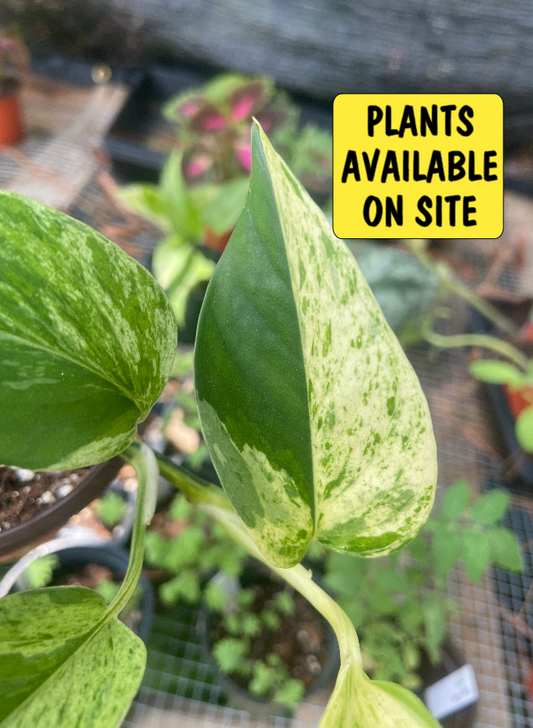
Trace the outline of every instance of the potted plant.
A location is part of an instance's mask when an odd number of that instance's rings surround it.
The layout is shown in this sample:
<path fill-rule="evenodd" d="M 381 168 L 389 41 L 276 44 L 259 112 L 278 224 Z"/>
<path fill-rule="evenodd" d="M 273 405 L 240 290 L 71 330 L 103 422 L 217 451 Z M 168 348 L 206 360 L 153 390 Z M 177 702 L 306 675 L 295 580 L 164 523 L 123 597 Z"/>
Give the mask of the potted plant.
<path fill-rule="evenodd" d="M 218 524 L 209 522 L 204 513 L 191 505 L 183 495 L 177 495 L 167 509 L 156 513 L 147 533 L 145 552 L 147 568 L 155 571 L 159 583 L 158 594 L 160 601 L 165 605 L 173 605 L 183 600 L 193 604 L 198 604 L 202 598 L 211 599 L 211 593 L 215 591 L 209 580 L 218 571 L 229 577 L 238 577 L 242 571 L 247 554 Z"/>
<path fill-rule="evenodd" d="M 13 28 L 0 28 L 0 146 L 14 144 L 22 139 L 24 132 L 20 102 L 20 79 L 12 72 L 23 73 L 29 69 L 29 54 L 18 32 Z"/>
<path fill-rule="evenodd" d="M 117 457 L 108 461 L 89 468 L 79 468 L 46 472 L 30 469 L 4 466 L 0 468 L 0 560 L 11 560 L 40 541 L 58 531 L 73 515 L 78 513 L 99 495 L 109 484 L 121 466 L 121 462 Z"/>
<path fill-rule="evenodd" d="M 446 642 L 448 618 L 458 611 L 457 605 L 448 598 L 446 587 L 448 573 L 456 563 L 462 562 L 471 583 L 478 582 L 492 565 L 518 573 L 521 569 L 521 550 L 513 532 L 498 524 L 505 514 L 509 503 L 509 494 L 504 489 L 495 489 L 473 499 L 469 485 L 463 480 L 459 480 L 448 487 L 438 508 L 434 510 L 421 533 L 403 550 L 382 559 L 370 560 L 356 560 L 345 554 L 326 554 L 324 583 L 330 588 L 358 631 L 365 665 L 376 679 L 392 680 L 418 691 L 428 686 L 427 672 L 442 662 L 444 652 L 450 654 L 459 651 Z"/>
<path fill-rule="evenodd" d="M 292 714 L 304 697 L 327 685 L 337 672 L 339 664 L 337 641 L 330 625 L 304 598 L 281 580 L 274 578 L 253 564 L 248 564 L 237 580 L 221 572 L 209 583 L 205 601 L 200 611 L 198 626 L 204 650 L 233 706 L 247 711 L 255 717 L 277 714 Z"/>
<path fill-rule="evenodd" d="M 11 193 L 0 192 L 1 364 L 0 406 L 14 413 L 9 423 L 0 419 L 0 461 L 27 468 L 32 457 L 41 468 L 80 467 L 120 454 L 136 468 L 139 487 L 129 566 L 115 599 L 108 606 L 94 591 L 76 587 L 49 587 L 0 598 L 0 721 L 33 725 L 46 709 L 49 724 L 75 724 L 111 728 L 119 724 L 142 679 L 146 655 L 141 641 L 116 619 L 134 592 L 141 571 L 145 531 L 155 508 L 158 470 L 246 550 L 305 597 L 332 626 L 339 641 L 341 664 L 333 694 L 320 723 L 322 727 L 434 728 L 439 725 L 415 695 L 397 684 L 371 680 L 364 672 L 356 631 L 344 612 L 300 563 L 312 539 L 334 550 L 366 556 L 390 555 L 414 538 L 430 514 L 436 486 L 436 450 L 427 403 L 415 375 L 348 250 L 332 233 L 329 223 L 256 125 L 252 134 L 252 176 L 248 201 L 209 285 L 201 313 L 195 351 L 195 385 L 203 433 L 224 490 L 198 479 L 136 439 L 137 424 L 146 417 L 168 378 L 176 350 L 175 322 L 163 291 L 144 269 L 98 234 L 64 215 Z M 32 645 L 31 653 L 21 651 L 21 642 Z"/>

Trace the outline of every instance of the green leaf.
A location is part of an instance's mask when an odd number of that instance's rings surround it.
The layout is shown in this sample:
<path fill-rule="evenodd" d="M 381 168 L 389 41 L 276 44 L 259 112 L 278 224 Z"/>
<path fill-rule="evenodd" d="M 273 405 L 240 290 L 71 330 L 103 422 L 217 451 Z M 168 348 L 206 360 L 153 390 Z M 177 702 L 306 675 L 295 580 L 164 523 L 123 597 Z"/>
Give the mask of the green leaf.
<path fill-rule="evenodd" d="M 166 215 L 175 233 L 182 238 L 191 242 L 197 241 L 201 237 L 202 229 L 198 211 L 183 178 L 181 166 L 182 162 L 182 155 L 174 151 L 168 158 L 162 170 L 159 186 L 161 197 Z"/>
<path fill-rule="evenodd" d="M 273 696 L 273 700 L 281 705 L 286 705 L 290 710 L 295 710 L 303 698 L 305 691 L 305 685 L 300 679 L 287 679 L 282 686 L 277 689 Z"/>
<path fill-rule="evenodd" d="M 191 603 L 197 603 L 200 597 L 200 587 L 198 577 L 194 571 L 190 570 L 183 570 L 178 576 L 163 584 L 160 589 L 160 596 L 162 601 L 166 604 L 172 605 L 180 601 L 182 598 Z"/>
<path fill-rule="evenodd" d="M 181 520 L 189 519 L 193 514 L 192 506 L 187 499 L 182 495 L 180 494 L 175 497 L 170 506 L 169 510 L 169 514 L 172 519 Z"/>
<path fill-rule="evenodd" d="M 161 194 L 157 186 L 144 183 L 146 184 L 133 184 L 120 187 L 116 190 L 115 194 L 118 200 L 129 210 L 135 214 L 147 220 L 167 233 L 170 233 L 172 229 L 169 219 L 166 215 L 165 208 Z"/>
<path fill-rule="evenodd" d="M 40 557 L 29 563 L 25 570 L 22 578 L 24 582 L 27 582 L 29 588 L 34 589 L 41 588 L 48 585 L 52 579 L 53 573 L 59 564 L 59 557 L 55 554 L 50 554 Z"/>
<path fill-rule="evenodd" d="M 212 229 L 215 233 L 221 235 L 231 230 L 235 225 L 243 209 L 247 194 L 249 185 L 249 177 L 242 177 L 219 185 L 218 184 L 216 193 L 201 211 L 202 219 L 205 225 Z"/>
<path fill-rule="evenodd" d="M 238 668 L 241 661 L 247 652 L 247 644 L 244 640 L 240 640 L 235 638 L 224 638 L 215 644 L 213 650 L 213 655 L 220 669 L 226 673 L 232 673 Z"/>
<path fill-rule="evenodd" d="M 0 422 L 0 463 L 27 468 L 57 470 L 97 463 L 123 451 L 136 436 L 137 426 L 147 415 L 162 390 L 172 366 L 176 343 L 175 320 L 162 290 L 144 268 L 95 231 L 65 215 L 14 193 L 0 192 L 0 410 L 11 414 Z"/>
<path fill-rule="evenodd" d="M 0 727 L 5 728 L 25 728 L 42 725 L 44 715 L 46 725 L 73 728 L 80 725 L 95 728 L 114 728 L 119 725 L 139 686 L 144 670 L 146 651 L 142 641 L 115 619 L 105 622 L 106 604 L 99 595 L 89 590 L 75 587 L 56 587 L 48 589 L 14 594 L 0 599 Z"/>
<path fill-rule="evenodd" d="M 533 453 L 533 406 L 530 406 L 522 411 L 517 419 L 515 429 L 517 439 L 524 452 Z"/>
<path fill-rule="evenodd" d="M 447 488 L 438 511 L 438 516 L 447 520 L 456 520 L 465 510 L 469 502 L 471 495 L 470 485 L 463 479 L 458 479 Z"/>
<path fill-rule="evenodd" d="M 261 626 L 260 619 L 254 614 L 244 614 L 242 622 L 242 630 L 243 634 L 250 637 L 254 637 L 259 634 L 261 630 Z"/>
<path fill-rule="evenodd" d="M 504 569 L 511 571 L 520 572 L 522 569 L 522 554 L 519 543 L 514 533 L 508 529 L 503 527 L 496 527 L 488 531 L 488 537 L 490 548 L 490 557 L 493 562 Z"/>
<path fill-rule="evenodd" d="M 461 534 L 461 555 L 464 562 L 467 574 L 471 581 L 475 583 L 483 576 L 490 562 L 490 551 L 489 538 L 486 531 L 466 530 Z"/>
<path fill-rule="evenodd" d="M 227 600 L 227 596 L 221 586 L 210 581 L 204 591 L 204 598 L 207 605 L 212 612 L 220 612 L 224 607 Z"/>
<path fill-rule="evenodd" d="M 445 528 L 439 528 L 434 531 L 432 535 L 432 551 L 435 574 L 436 578 L 441 578 L 446 577 L 448 573 L 453 566 L 460 553 L 460 543 L 455 534 L 451 533 Z"/>
<path fill-rule="evenodd" d="M 405 579 L 401 573 L 394 569 L 383 566 L 376 571 L 375 578 L 376 584 L 388 590 L 403 592 L 406 587 Z"/>
<path fill-rule="evenodd" d="M 281 592 L 276 595 L 274 600 L 274 604 L 277 610 L 282 614 L 286 615 L 290 615 L 294 613 L 295 605 L 294 601 L 290 594 L 286 592 Z"/>
<path fill-rule="evenodd" d="M 372 290 L 390 326 L 404 344 L 414 343 L 421 338 L 421 323 L 431 310 L 439 292 L 440 284 L 438 277 L 411 255 L 394 247 L 384 248 L 380 243 L 367 242 L 357 257 L 361 270 Z"/>
<path fill-rule="evenodd" d="M 249 684 L 249 690 L 252 694 L 264 696 L 272 689 L 276 682 L 276 673 L 261 661 L 257 660 L 254 664 L 253 669 L 253 678 Z"/>
<path fill-rule="evenodd" d="M 445 637 L 446 633 L 446 604 L 437 598 L 431 598 L 422 604 L 422 609 L 425 628 L 425 644 L 431 661 L 436 665 L 440 660 L 440 648 Z"/>
<path fill-rule="evenodd" d="M 390 682 L 369 680 L 357 666 L 352 664 L 339 677 L 333 694 L 317 728 L 352 728 L 359 726 L 366 728 L 440 728 L 439 724 L 419 699 L 413 693 L 399 685 Z"/>
<path fill-rule="evenodd" d="M 502 518 L 506 511 L 509 504 L 510 497 L 508 492 L 503 489 L 495 489 L 476 499 L 472 505 L 470 511 L 470 519 L 474 522 L 487 525 L 495 523 Z"/>
<path fill-rule="evenodd" d="M 330 225 L 256 125 L 253 130 L 253 164 L 250 191 L 242 214 L 208 288 L 198 327 L 195 357 L 195 375 L 199 412 L 206 443 L 227 495 L 263 554 L 274 564 L 287 568 L 301 560 L 313 535 L 331 549 L 375 556 L 396 550 L 414 537 L 426 520 L 433 501 L 436 478 L 436 450 L 427 403 L 415 375 L 346 246 L 332 234 Z"/>
<path fill-rule="evenodd" d="M 507 384 L 515 386 L 523 383 L 527 381 L 527 376 L 521 372 L 513 365 L 508 362 L 497 360 L 478 360 L 470 364 L 469 369 L 470 374 L 475 378 L 481 381 L 496 384 Z"/>
<path fill-rule="evenodd" d="M 111 529 L 118 524 L 125 516 L 127 508 L 127 503 L 123 498 L 113 491 L 108 490 L 103 496 L 96 501 L 95 509 L 103 524 Z"/>
<path fill-rule="evenodd" d="M 174 315 L 181 326 L 184 322 L 188 296 L 198 283 L 209 280 L 215 268 L 215 263 L 208 258 L 192 244 L 184 243 L 182 239 L 174 235 L 169 237 L 158 246 L 154 252 L 152 263 L 155 278 L 167 292 Z"/>

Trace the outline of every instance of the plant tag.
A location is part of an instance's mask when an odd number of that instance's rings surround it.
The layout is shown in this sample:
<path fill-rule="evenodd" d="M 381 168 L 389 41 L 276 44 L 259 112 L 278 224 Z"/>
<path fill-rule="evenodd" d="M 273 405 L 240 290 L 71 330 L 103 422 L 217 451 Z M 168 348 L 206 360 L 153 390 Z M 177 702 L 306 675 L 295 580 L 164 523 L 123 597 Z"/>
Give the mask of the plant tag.
<path fill-rule="evenodd" d="M 460 710 L 477 701 L 479 697 L 474 672 L 471 665 L 467 664 L 460 668 L 426 689 L 424 697 L 426 705 L 435 718 L 439 720 Z"/>

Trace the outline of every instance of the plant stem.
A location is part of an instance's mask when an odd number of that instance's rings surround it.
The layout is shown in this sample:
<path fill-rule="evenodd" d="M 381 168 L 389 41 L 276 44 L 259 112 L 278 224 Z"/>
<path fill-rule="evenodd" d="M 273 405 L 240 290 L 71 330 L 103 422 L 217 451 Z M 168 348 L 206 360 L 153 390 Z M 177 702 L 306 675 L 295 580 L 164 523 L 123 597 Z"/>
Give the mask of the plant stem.
<path fill-rule="evenodd" d="M 196 504 L 210 504 L 230 511 L 234 511 L 226 497 L 224 491 L 216 486 L 191 473 L 160 453 L 154 453 L 161 475 L 164 477 L 188 497 L 190 501 Z M 129 447 L 134 447 L 139 443 L 134 443 Z"/>
<path fill-rule="evenodd" d="M 449 266 L 442 262 L 434 261 L 429 254 L 425 251 L 417 240 L 406 239 L 402 241 L 418 261 L 426 268 L 434 273 L 448 290 L 457 295 L 495 325 L 498 329 L 512 335 L 518 333 L 518 328 L 508 318 L 503 315 L 489 302 L 479 296 L 454 276 Z"/>
<path fill-rule="evenodd" d="M 423 327 L 423 336 L 429 343 L 439 348 L 451 348 L 470 347 L 477 346 L 491 350 L 501 355 L 513 363 L 526 373 L 529 373 L 529 361 L 527 357 L 515 347 L 508 343 L 490 335 L 478 334 L 465 334 L 449 336 L 442 335 L 435 332 L 428 325 Z"/>
<path fill-rule="evenodd" d="M 108 607 L 104 619 L 108 621 L 119 615 L 129 601 L 135 590 L 142 570 L 144 555 L 144 544 L 146 528 L 153 516 L 156 501 L 158 480 L 158 470 L 153 451 L 143 443 L 136 443 L 129 446 L 121 455 L 126 461 L 134 467 L 138 480 L 137 498 L 129 562 L 125 577 L 117 594 Z"/>
<path fill-rule="evenodd" d="M 162 474 L 206 513 L 219 523 L 230 536 L 251 555 L 260 561 L 299 591 L 324 617 L 332 626 L 337 636 L 342 661 L 357 665 L 362 668 L 362 658 L 357 635 L 352 623 L 338 604 L 312 580 L 311 572 L 300 565 L 287 569 L 278 568 L 271 564 L 259 551 L 239 518 L 220 489 L 188 473 L 163 455 L 157 453 L 156 457 Z"/>

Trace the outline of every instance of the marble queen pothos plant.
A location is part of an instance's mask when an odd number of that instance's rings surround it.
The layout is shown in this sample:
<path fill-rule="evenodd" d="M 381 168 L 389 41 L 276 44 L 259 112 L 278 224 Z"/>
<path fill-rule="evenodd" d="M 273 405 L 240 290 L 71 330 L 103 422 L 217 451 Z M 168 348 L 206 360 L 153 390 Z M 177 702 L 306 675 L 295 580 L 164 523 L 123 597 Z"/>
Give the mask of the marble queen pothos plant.
<path fill-rule="evenodd" d="M 143 676 L 145 647 L 116 617 L 133 591 L 141 569 L 144 532 L 153 512 L 157 469 L 252 554 L 300 591 L 331 622 L 340 643 L 341 666 L 334 692 L 320 724 L 321 728 L 436 728 L 437 723 L 414 694 L 392 683 L 372 681 L 364 674 L 357 637 L 349 618 L 299 564 L 312 538 L 335 550 L 373 557 L 399 549 L 417 534 L 430 512 L 436 480 L 436 450 L 427 404 L 417 379 L 345 245 L 334 237 L 326 220 L 256 125 L 253 130 L 253 166 L 249 193 L 240 220 L 210 283 L 200 320 L 196 349 L 196 389 L 203 432 L 225 491 L 192 477 L 135 440 L 137 423 L 145 417 L 164 385 L 175 351 L 175 322 L 164 294 L 147 272 L 96 232 L 62 214 L 8 192 L 0 192 L 0 407 L 4 415 L 0 421 L 0 462 L 38 470 L 85 466 L 120 453 L 139 470 L 140 489 L 129 569 L 119 593 L 108 607 L 96 593 L 78 587 L 54 587 L 9 595 L 0 599 L 0 727 L 16 728 L 39 726 L 112 728 L 120 722 Z"/>

